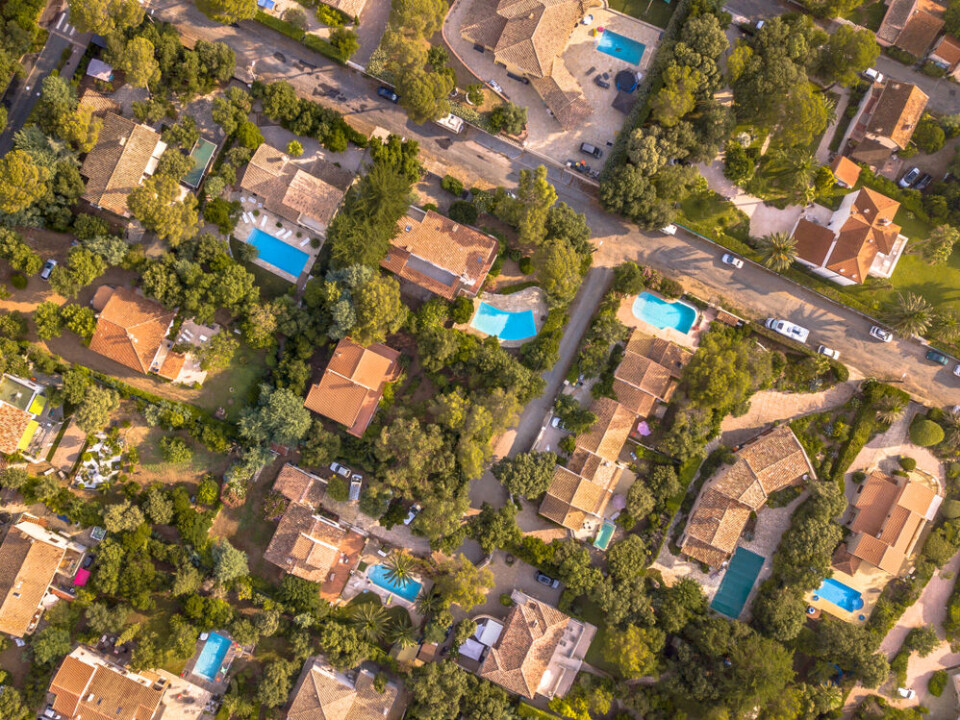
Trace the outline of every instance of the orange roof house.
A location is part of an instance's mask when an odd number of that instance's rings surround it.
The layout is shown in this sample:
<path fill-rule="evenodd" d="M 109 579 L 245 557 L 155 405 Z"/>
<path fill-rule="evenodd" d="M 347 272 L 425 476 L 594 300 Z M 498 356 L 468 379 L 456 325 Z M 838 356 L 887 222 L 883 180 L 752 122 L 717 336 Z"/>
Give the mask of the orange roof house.
<path fill-rule="evenodd" d="M 493 53 L 495 62 L 507 68 L 511 72 L 529 78 L 533 86 L 563 128 L 569 130 L 580 126 L 592 112 L 577 81 L 565 66 L 561 56 L 576 25 L 583 15 L 583 4 L 577 0 L 472 0 L 460 29 L 461 35 L 472 43 L 480 45 Z"/>
<path fill-rule="evenodd" d="M 940 67 L 946 70 L 955 80 L 960 74 L 960 40 L 949 34 L 944 34 L 935 45 L 933 49 L 928 56 L 928 59 Z"/>
<path fill-rule="evenodd" d="M 870 276 L 886 278 L 891 276 L 907 243 L 907 238 L 900 233 L 901 227 L 893 222 L 899 208 L 899 203 L 869 188 L 864 187 L 856 192 L 846 195 L 828 225 L 824 226 L 801 217 L 794 228 L 793 234 L 796 244 L 798 261 L 812 269 L 814 273 L 841 285 L 861 284 Z"/>
<path fill-rule="evenodd" d="M 876 38 L 879 44 L 886 47 L 894 45 L 918 59 L 922 58 L 944 25 L 943 15 L 944 11 L 942 6 L 933 0 L 892 0 L 888 5 L 888 9 L 876 34 Z"/>
<path fill-rule="evenodd" d="M 327 481 L 290 463 L 286 463 L 281 470 L 274 483 L 273 489 L 291 501 L 314 507 L 320 504 L 326 492 Z"/>
<path fill-rule="evenodd" d="M 100 301 L 107 297 L 98 316 L 96 329 L 90 343 L 90 349 L 128 368 L 144 374 L 153 373 L 175 382 L 181 380 L 189 356 L 172 351 L 173 342 L 166 339 L 177 313 L 134 291 L 121 287 L 103 295 L 98 291 L 97 296 Z M 197 372 L 193 376 L 201 382 L 205 373 Z"/>
<path fill-rule="evenodd" d="M 849 155 L 855 161 L 865 163 L 874 168 L 882 168 L 893 152 L 907 147 L 927 104 L 928 96 L 915 85 L 888 80 L 883 83 L 876 83 L 864 100 L 853 123 L 850 138 L 856 145 Z"/>
<path fill-rule="evenodd" d="M 42 444 L 33 442 L 42 438 L 45 433 L 38 433 L 41 427 L 41 417 L 46 407 L 46 398 L 43 394 L 45 388 L 34 381 L 5 374 L 0 374 L 0 455 L 12 455 L 19 452 L 28 458 L 32 458 L 31 452 L 36 452 L 35 445 Z M 50 427 L 50 423 L 44 423 L 44 427 Z"/>
<path fill-rule="evenodd" d="M 759 511 L 772 493 L 800 483 L 805 477 L 816 477 L 805 452 L 788 425 L 782 425 L 764 433 L 738 450 L 733 464 L 723 466 L 705 485 L 693 507 L 679 544 L 682 554 L 715 568 L 721 568 L 734 552 L 751 513 Z"/>
<path fill-rule="evenodd" d="M 461 295 L 475 296 L 480 289 L 497 256 L 498 246 L 496 239 L 473 228 L 454 221 L 433 211 L 411 208 L 407 215 L 398 222 L 399 231 L 391 240 L 387 256 L 380 262 L 382 267 L 406 280 L 449 300 Z"/>
<path fill-rule="evenodd" d="M 531 699 L 540 694 L 548 698 L 565 695 L 575 679 L 597 629 L 593 625 L 570 617 L 556 609 L 515 589 L 510 596 L 514 602 L 503 624 L 503 628 L 494 644 L 489 647 L 477 673 L 481 677 L 499 685 L 510 692 Z"/>
<path fill-rule="evenodd" d="M 379 343 L 364 347 L 344 337 L 337 345 L 330 361 L 319 382 L 311 386 L 304 404 L 310 410 L 333 420 L 347 427 L 347 432 L 357 437 L 361 437 L 371 422 L 386 384 L 399 378 L 399 352 Z"/>
<path fill-rule="evenodd" d="M 855 513 L 848 526 L 852 532 L 848 539 L 847 550 L 851 557 L 849 568 L 854 572 L 865 562 L 894 575 L 899 574 L 906 560 L 912 553 L 926 523 L 932 522 L 943 498 L 930 486 L 915 480 L 891 477 L 878 470 L 873 470 L 860 488 L 855 505 Z"/>
<path fill-rule="evenodd" d="M 830 168 L 834 175 L 837 184 L 845 188 L 852 188 L 856 185 L 861 171 L 861 167 L 844 155 L 837 155 L 833 162 L 830 163 Z"/>
<path fill-rule="evenodd" d="M 405 709 L 405 702 L 399 698 L 399 687 L 389 682 L 382 691 L 376 690 L 373 673 L 362 668 L 343 673 L 337 671 L 317 657 L 307 660 L 292 694 L 286 720 L 399 720 Z"/>

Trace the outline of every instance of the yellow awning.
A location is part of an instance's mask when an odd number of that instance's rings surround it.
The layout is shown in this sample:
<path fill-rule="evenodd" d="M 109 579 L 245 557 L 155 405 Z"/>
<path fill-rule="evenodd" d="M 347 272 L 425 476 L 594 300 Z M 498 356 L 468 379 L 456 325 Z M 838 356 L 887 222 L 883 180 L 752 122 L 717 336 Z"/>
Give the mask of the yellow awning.
<path fill-rule="evenodd" d="M 45 396 L 38 394 L 33 400 L 28 410 L 29 413 L 35 416 L 39 415 L 44 411 L 46 400 Z"/>
<path fill-rule="evenodd" d="M 39 423 L 33 420 L 31 420 L 28 424 L 26 429 L 18 444 L 18 450 L 26 450 L 28 447 L 36 431 L 39 427 Z"/>

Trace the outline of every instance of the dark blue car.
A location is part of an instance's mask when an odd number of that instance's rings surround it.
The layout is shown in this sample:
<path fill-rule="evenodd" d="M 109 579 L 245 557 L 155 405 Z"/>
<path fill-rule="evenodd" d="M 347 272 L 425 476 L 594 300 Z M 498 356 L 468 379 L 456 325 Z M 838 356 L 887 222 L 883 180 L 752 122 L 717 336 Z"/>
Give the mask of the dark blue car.
<path fill-rule="evenodd" d="M 390 88 L 385 86 L 378 87 L 377 94 L 381 97 L 386 99 L 395 104 L 399 102 L 400 97 L 395 91 Z"/>

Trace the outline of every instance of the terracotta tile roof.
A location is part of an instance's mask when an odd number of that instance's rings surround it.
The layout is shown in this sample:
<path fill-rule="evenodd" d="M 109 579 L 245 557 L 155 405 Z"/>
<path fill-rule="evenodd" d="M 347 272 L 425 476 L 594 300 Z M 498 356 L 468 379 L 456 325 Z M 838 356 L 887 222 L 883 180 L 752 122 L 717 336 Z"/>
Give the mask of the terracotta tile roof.
<path fill-rule="evenodd" d="M 126 288 L 116 288 L 99 314 L 96 330 L 90 342 L 90 349 L 138 372 L 146 373 L 151 370 L 151 366 L 177 313 Z"/>
<path fill-rule="evenodd" d="M 540 508 L 540 514 L 569 529 L 579 532 L 587 515 L 601 517 L 610 499 L 612 492 L 605 486 L 588 480 L 561 466 L 556 466 L 552 480 Z"/>
<path fill-rule="evenodd" d="M 618 403 L 636 415 L 642 417 L 647 417 L 651 412 L 657 403 L 657 399 L 653 395 L 619 379 L 615 379 L 612 387 Z"/>
<path fill-rule="evenodd" d="M 125 199 L 132 190 L 139 186 L 150 162 L 161 143 L 160 135 L 149 127 L 135 123 L 112 112 L 104 114 L 103 123 L 96 146 L 88 153 L 81 168 L 81 175 L 88 180 L 83 198 L 95 205 L 123 216 L 129 215 Z"/>
<path fill-rule="evenodd" d="M 352 18 L 358 17 L 361 15 L 367 0 L 324 0 L 324 4 L 331 6 L 343 12 Z"/>
<path fill-rule="evenodd" d="M 881 252 L 889 253 L 892 249 L 902 227 L 892 223 L 900 207 L 900 203 L 872 189 L 863 187 L 858 192 L 851 208 L 851 213 L 850 217 L 841 229 L 841 235 L 852 221 L 868 226 L 871 238 L 877 245 Z"/>
<path fill-rule="evenodd" d="M 958 40 L 950 34 L 945 34 L 937 44 L 929 57 L 946 65 L 950 71 L 960 62 L 960 40 Z"/>
<path fill-rule="evenodd" d="M 0 548 L 0 632 L 19 637 L 26 635 L 43 598 L 59 567 L 65 553 L 65 548 L 45 541 L 35 534 L 30 534 L 25 522 L 21 522 L 10 529 Z"/>
<path fill-rule="evenodd" d="M 504 628 L 497 642 L 489 651 L 478 672 L 480 676 L 503 687 L 511 692 L 530 698 L 535 696 L 565 629 L 572 620 L 557 609 L 524 595 L 524 601 L 512 607 L 504 623 Z"/>
<path fill-rule="evenodd" d="M 797 257 L 819 267 L 827 257 L 835 237 L 833 232 L 825 226 L 815 223 L 801 217 L 794 231 L 793 238 L 796 243 Z"/>
<path fill-rule="evenodd" d="M 736 462 L 715 477 L 711 485 L 713 489 L 728 498 L 738 501 L 754 510 L 758 510 L 766 502 L 766 495 L 757 477 L 746 462 Z"/>
<path fill-rule="evenodd" d="M 290 463 L 285 463 L 273 484 L 273 489 L 292 501 L 313 507 L 319 505 L 325 494 L 327 482 Z"/>
<path fill-rule="evenodd" d="M 286 715 L 287 720 L 386 720 L 402 713 L 402 704 L 397 702 L 399 693 L 395 685 L 389 683 L 381 693 L 375 689 L 372 674 L 364 670 L 348 674 L 339 673 L 316 658 L 307 661 L 293 691 L 289 709 Z"/>
<path fill-rule="evenodd" d="M 920 516 L 926 516 L 936 496 L 936 492 L 928 486 L 918 482 L 907 482 L 904 486 L 901 494 L 897 501 L 899 505 Z"/>
<path fill-rule="evenodd" d="M 344 337 L 336 347 L 332 357 L 319 383 L 312 385 L 304 403 L 308 409 L 331 419 L 347 427 L 350 434 L 360 437 L 369 425 L 383 392 L 384 386 L 397 378 L 399 371 L 398 360 L 400 353 L 382 344 L 375 344 L 365 348 Z"/>
<path fill-rule="evenodd" d="M 928 96 L 914 84 L 888 81 L 867 124 L 867 132 L 888 138 L 901 148 L 906 148 L 927 104 Z"/>
<path fill-rule="evenodd" d="M 684 554 L 713 568 L 720 568 L 725 561 L 729 559 L 729 554 L 723 551 L 713 547 L 694 538 L 687 538 L 681 549 Z"/>
<path fill-rule="evenodd" d="M 848 549 L 851 554 L 894 575 L 898 574 L 905 559 L 905 555 L 893 547 L 872 536 L 864 534 L 857 534 L 850 542 Z"/>
<path fill-rule="evenodd" d="M 321 583 L 325 581 L 333 566 L 338 563 L 341 556 L 341 547 L 348 534 L 348 529 L 314 514 L 313 508 L 293 501 L 282 516 L 277 529 L 263 556 L 268 561 L 282 568 L 289 573 L 310 581 Z"/>
<path fill-rule="evenodd" d="M 815 478 L 815 473 L 801 446 L 789 426 L 783 425 L 778 427 L 742 448 L 737 454 L 739 460 L 743 460 L 756 475 L 767 496 L 790 485 L 798 484 L 806 474 Z"/>
<path fill-rule="evenodd" d="M 0 453 L 10 455 L 17 452 L 19 443 L 32 419 L 30 414 L 6 403 L 0 402 Z"/>
<path fill-rule="evenodd" d="M 573 130 L 583 126 L 593 113 L 593 108 L 583 95 L 582 87 L 570 73 L 561 58 L 557 58 L 553 65 L 552 74 L 541 78 L 532 78 L 531 83 L 562 128 L 566 130 Z"/>
<path fill-rule="evenodd" d="M 919 59 L 923 58 L 944 25 L 944 19 L 926 10 L 919 10 L 911 16 L 903 30 L 899 34 L 895 43 L 897 47 Z"/>
<path fill-rule="evenodd" d="M 81 646 L 66 657 L 51 682 L 50 691 L 55 697 L 52 708 L 70 720 L 152 720 L 157 714 L 165 690 L 144 677 L 116 667 L 103 658 Z"/>
<path fill-rule="evenodd" d="M 874 471 L 865 481 L 854 506 L 859 510 L 850 525 L 851 530 L 874 536 L 881 532 L 885 520 L 899 492 L 897 484 L 890 478 L 880 471 Z"/>
<path fill-rule="evenodd" d="M 862 169 L 859 165 L 843 155 L 837 155 L 830 167 L 836 179 L 848 187 L 855 187 Z"/>
<path fill-rule="evenodd" d="M 591 406 L 591 411 L 597 416 L 597 420 L 589 432 L 579 436 L 576 441 L 576 446 L 583 448 L 607 460 L 617 461 L 637 416 L 610 398 L 598 398 Z"/>
<path fill-rule="evenodd" d="M 861 559 L 853 555 L 847 550 L 846 546 L 841 544 L 836 550 L 831 560 L 831 566 L 836 569 L 849 575 L 855 574 L 859 568 L 861 563 Z"/>
<path fill-rule="evenodd" d="M 157 373 L 159 376 L 172 381 L 176 381 L 180 374 L 186 362 L 186 356 L 182 354 L 170 351 L 166 353 L 162 363 Z"/>
<path fill-rule="evenodd" d="M 881 25 L 876 34 L 878 39 L 889 45 L 894 43 L 902 30 L 905 26 L 917 3 L 917 0 L 892 0 L 889 4 Z"/>
<path fill-rule="evenodd" d="M 698 499 L 696 511 L 692 513 L 686 527 L 687 535 L 727 554 L 733 554 L 740 536 L 749 518 L 750 508 L 722 494 L 712 487 L 708 487 Z"/>
<path fill-rule="evenodd" d="M 325 229 L 332 220 L 344 195 L 344 190 L 298 167 L 285 153 L 265 143 L 259 147 L 246 168 L 240 182 L 241 188 L 264 199 L 264 208 L 292 222 L 309 225 L 313 224 Z"/>
<path fill-rule="evenodd" d="M 680 379 L 683 370 L 693 357 L 693 353 L 672 342 L 645 334 L 635 328 L 631 333 L 626 346 L 626 352 L 634 353 L 650 359 L 666 368 L 674 379 Z"/>
<path fill-rule="evenodd" d="M 674 382 L 669 371 L 665 368 L 652 360 L 626 351 L 621 362 L 615 371 L 614 377 L 630 384 L 666 402 L 669 401 L 674 386 Z"/>
<path fill-rule="evenodd" d="M 101 93 L 92 87 L 88 87 L 82 94 L 80 98 L 79 105 L 84 108 L 90 110 L 93 115 L 103 117 L 107 112 L 116 113 L 121 109 L 119 103 Z"/>
<path fill-rule="evenodd" d="M 391 240 L 391 247 L 381 266 L 409 281 L 450 300 L 463 293 L 475 295 L 482 285 L 496 258 L 498 246 L 496 239 L 464 224 L 458 223 L 431 210 L 424 211 L 413 207 L 410 212 L 398 222 L 399 231 Z"/>
<path fill-rule="evenodd" d="M 858 162 L 862 162 L 873 168 L 880 167 L 889 159 L 892 153 L 892 149 L 873 139 L 865 138 L 859 142 L 855 149 L 850 154 L 851 158 Z"/>

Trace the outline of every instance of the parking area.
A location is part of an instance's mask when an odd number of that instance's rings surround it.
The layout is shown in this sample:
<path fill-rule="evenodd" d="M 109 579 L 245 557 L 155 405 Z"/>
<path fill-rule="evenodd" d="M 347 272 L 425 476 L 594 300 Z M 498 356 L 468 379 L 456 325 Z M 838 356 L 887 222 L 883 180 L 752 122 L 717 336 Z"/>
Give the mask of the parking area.
<path fill-rule="evenodd" d="M 496 617 L 504 617 L 508 609 L 501 601 L 501 595 L 509 595 L 514 589 L 518 589 L 532 597 L 554 607 L 558 605 L 563 586 L 552 588 L 537 582 L 536 577 L 537 569 L 517 558 L 513 558 L 512 563 L 507 563 L 507 554 L 499 550 L 494 552 L 491 560 L 487 567 L 493 574 L 495 582 L 484 603 L 472 609 L 469 613 L 471 617 L 481 614 L 486 614 Z"/>

